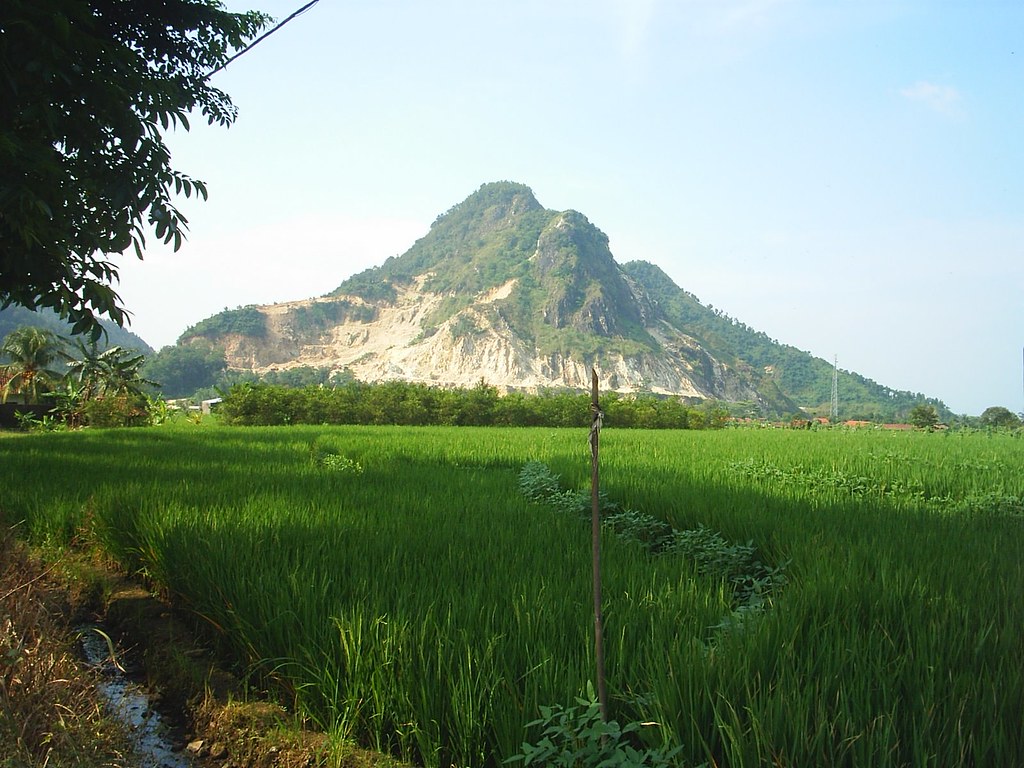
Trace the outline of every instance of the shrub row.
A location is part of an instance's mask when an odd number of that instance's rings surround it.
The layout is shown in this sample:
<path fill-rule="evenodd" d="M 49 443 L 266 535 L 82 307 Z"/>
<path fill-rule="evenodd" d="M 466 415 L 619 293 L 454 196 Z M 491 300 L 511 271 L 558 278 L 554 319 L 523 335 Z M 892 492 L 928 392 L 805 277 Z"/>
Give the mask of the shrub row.
<path fill-rule="evenodd" d="M 536 394 L 512 393 L 501 395 L 497 389 L 482 382 L 471 388 L 443 389 L 416 383 L 393 381 L 377 384 L 351 382 L 338 386 L 310 386 L 297 389 L 263 383 L 244 383 L 233 386 L 220 404 L 220 413 L 227 423 L 239 425 L 346 424 L 425 426 L 512 426 L 585 427 L 591 422 L 590 399 L 587 394 L 566 392 Z M 619 427 L 687 429 L 717 428 L 725 425 L 728 413 L 713 405 L 695 408 L 676 398 L 659 399 L 651 396 L 630 397 L 608 392 L 602 399 L 606 423 Z"/>
<path fill-rule="evenodd" d="M 623 507 L 602 494 L 599 500 L 602 526 L 620 538 L 638 543 L 652 555 L 675 554 L 693 561 L 701 573 L 724 580 L 733 591 L 735 608 L 744 611 L 757 610 L 767 605 L 770 597 L 786 584 L 785 565 L 771 566 L 761 562 L 751 541 L 744 544 L 729 542 L 718 532 L 701 525 L 693 529 L 677 530 L 668 523 L 645 513 Z M 555 474 L 542 462 L 530 461 L 523 466 L 519 476 L 519 487 L 524 496 L 532 501 L 549 505 L 560 511 L 587 518 L 591 515 L 591 497 L 586 491 L 562 489 L 559 476 Z"/>

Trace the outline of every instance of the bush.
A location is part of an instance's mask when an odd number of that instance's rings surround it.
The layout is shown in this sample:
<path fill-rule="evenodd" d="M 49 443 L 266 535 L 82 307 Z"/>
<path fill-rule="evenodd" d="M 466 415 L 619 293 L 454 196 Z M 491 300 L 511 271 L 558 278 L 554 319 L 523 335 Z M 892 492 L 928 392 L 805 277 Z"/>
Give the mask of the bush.
<path fill-rule="evenodd" d="M 559 476 L 554 474 L 542 461 L 529 461 L 523 467 L 519 476 L 519 484 L 520 490 L 527 499 L 536 502 L 546 503 L 554 496 L 561 493 L 560 480 Z"/>
<path fill-rule="evenodd" d="M 673 759 L 681 749 L 664 746 L 653 749 L 640 749 L 638 735 L 643 726 L 637 722 L 631 722 L 621 727 L 614 719 L 604 723 L 592 686 L 588 684 L 588 698 L 576 698 L 577 705 L 564 708 L 560 706 L 541 707 L 541 718 L 528 724 L 528 728 L 542 726 L 541 739 L 535 744 L 524 742 L 521 747 L 522 752 L 508 759 L 505 763 L 521 762 L 525 766 L 543 766 L 547 768 L 668 768 L 677 764 Z"/>
<path fill-rule="evenodd" d="M 151 423 L 147 400 L 142 396 L 123 395 L 90 399 L 81 405 L 81 420 L 84 425 L 101 428 L 135 426 L 145 426 Z"/>

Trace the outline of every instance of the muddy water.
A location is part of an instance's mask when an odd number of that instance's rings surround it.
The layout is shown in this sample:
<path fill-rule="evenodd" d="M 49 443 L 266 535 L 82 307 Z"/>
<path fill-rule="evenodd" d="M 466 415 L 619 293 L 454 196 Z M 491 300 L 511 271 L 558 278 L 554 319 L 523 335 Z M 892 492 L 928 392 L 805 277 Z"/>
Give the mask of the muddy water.
<path fill-rule="evenodd" d="M 124 725 L 140 762 L 140 768 L 193 768 L 194 764 L 185 753 L 174 751 L 167 724 L 153 708 L 151 699 L 142 688 L 130 680 L 118 663 L 112 659 L 107 639 L 92 627 L 84 627 L 80 631 L 83 652 L 88 662 L 101 671 L 102 679 L 98 688 L 105 700 L 109 713 Z"/>

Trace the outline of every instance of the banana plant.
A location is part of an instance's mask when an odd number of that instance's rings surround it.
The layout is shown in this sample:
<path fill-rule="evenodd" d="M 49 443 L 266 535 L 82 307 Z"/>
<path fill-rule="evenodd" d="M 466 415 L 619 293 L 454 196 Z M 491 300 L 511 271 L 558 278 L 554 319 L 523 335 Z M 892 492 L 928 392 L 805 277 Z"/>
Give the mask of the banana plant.
<path fill-rule="evenodd" d="M 141 376 L 141 369 L 146 359 L 143 355 L 116 345 L 100 352 L 95 341 L 88 344 L 78 341 L 77 345 L 79 358 L 69 360 L 69 376 L 81 387 L 83 399 L 88 400 L 100 397 L 124 395 L 145 397 L 147 388 L 156 384 Z"/>

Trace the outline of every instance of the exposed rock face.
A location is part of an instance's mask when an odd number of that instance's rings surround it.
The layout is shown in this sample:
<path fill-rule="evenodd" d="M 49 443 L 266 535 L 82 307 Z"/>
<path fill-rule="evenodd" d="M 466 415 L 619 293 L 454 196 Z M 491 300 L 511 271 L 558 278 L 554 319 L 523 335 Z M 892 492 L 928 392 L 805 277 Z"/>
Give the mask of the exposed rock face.
<path fill-rule="evenodd" d="M 629 325 L 637 326 L 641 323 L 640 305 L 627 279 L 618 268 L 608 247 L 608 238 L 577 211 L 568 211 L 556 217 L 541 234 L 533 258 L 540 281 L 547 295 L 543 305 L 543 321 L 557 328 L 571 328 L 582 333 L 610 337 L 624 333 Z"/>
<path fill-rule="evenodd" d="M 427 277 L 423 277 L 398 292 L 394 301 L 377 307 L 373 320 L 347 319 L 324 331 L 302 331 L 294 321 L 296 312 L 317 303 L 338 302 L 338 296 L 258 307 L 266 316 L 266 333 L 261 339 L 232 333 L 222 338 L 229 367 L 262 372 L 305 366 L 351 371 L 360 381 L 402 380 L 448 386 L 472 386 L 482 379 L 498 388 L 534 391 L 549 388 L 587 389 L 592 361 L 560 353 L 540 354 L 532 344 L 517 336 L 490 306 L 512 293 L 515 280 L 487 292 L 426 334 L 422 324 L 446 298 L 423 288 Z M 712 359 L 697 342 L 660 322 L 648 329 L 662 349 L 628 356 L 605 352 L 596 363 L 602 388 L 622 392 L 647 392 L 703 398 L 757 399 L 755 389 L 734 383 L 729 369 Z M 601 304 L 597 300 L 572 315 L 598 321 L 606 316 L 597 311 L 586 314 L 588 308 Z M 360 297 L 344 297 L 349 303 L 367 305 Z M 618 318 L 604 320 L 612 326 Z"/>

